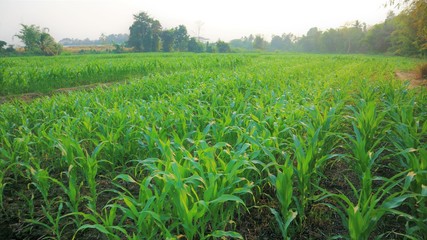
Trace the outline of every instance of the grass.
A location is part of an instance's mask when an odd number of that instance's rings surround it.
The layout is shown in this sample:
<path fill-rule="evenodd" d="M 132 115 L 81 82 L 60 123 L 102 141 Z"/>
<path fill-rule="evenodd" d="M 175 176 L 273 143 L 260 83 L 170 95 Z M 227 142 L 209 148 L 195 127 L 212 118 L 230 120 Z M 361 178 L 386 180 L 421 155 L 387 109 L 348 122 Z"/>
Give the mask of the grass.
<path fill-rule="evenodd" d="M 39 91 L 47 85 L 49 91 L 59 88 L 128 77 L 127 83 L 43 97 L 27 102 L 17 100 L 0 105 L 0 173 L 1 229 L 10 238 L 93 239 L 159 239 L 172 238 L 201 239 L 222 238 L 253 239 L 261 236 L 276 239 L 330 238 L 338 235 L 352 240 L 382 235 L 393 238 L 425 239 L 426 166 L 423 159 L 427 150 L 427 114 L 426 110 L 427 92 L 422 88 L 409 90 L 393 75 L 394 69 L 407 69 L 419 64 L 415 59 L 373 56 L 282 54 L 231 54 L 227 55 L 183 54 L 124 54 L 108 55 L 61 56 L 56 58 L 3 58 L 2 95 Z M 396 228 L 384 216 L 398 217 L 400 227 Z M 83 75 L 76 75 L 73 69 L 86 69 Z M 320 206 L 330 207 L 336 214 L 322 210 Z M 319 223 L 334 226 L 329 228 L 322 228 Z M 336 178 L 330 179 L 330 172 L 335 172 Z M 45 66 L 37 72 L 38 64 Z M 363 219 L 371 219 L 369 226 Z M 256 223 L 247 228 L 249 222 Z"/>

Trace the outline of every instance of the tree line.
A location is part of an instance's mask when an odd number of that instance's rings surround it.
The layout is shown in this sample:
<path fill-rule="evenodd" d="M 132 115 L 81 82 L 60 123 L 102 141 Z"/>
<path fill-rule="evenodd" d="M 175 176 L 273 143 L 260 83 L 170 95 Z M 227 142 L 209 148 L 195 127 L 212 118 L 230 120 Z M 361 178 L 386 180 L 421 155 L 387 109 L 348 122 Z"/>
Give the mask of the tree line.
<path fill-rule="evenodd" d="M 383 53 L 408 56 L 427 56 L 427 0 L 404 0 L 398 1 L 390 0 L 390 4 L 397 5 L 407 3 L 406 8 L 397 16 L 391 11 L 383 22 L 368 28 L 366 24 L 356 21 L 343 27 L 322 31 L 315 27 L 309 29 L 305 35 L 298 37 L 290 33 L 279 35 L 273 35 L 269 42 L 261 35 L 252 35 L 232 40 L 228 43 L 220 40 L 214 43 L 203 42 L 198 38 L 190 36 L 185 26 L 181 25 L 174 28 L 164 29 L 159 21 L 150 17 L 145 11 L 134 15 L 134 22 L 129 28 L 129 34 L 121 34 L 103 35 L 97 40 L 92 41 L 88 39 L 82 40 L 66 38 L 56 43 L 49 33 L 48 29 L 33 25 L 22 25 L 20 33 L 16 35 L 25 45 L 25 51 L 30 54 L 41 55 L 56 55 L 61 53 L 63 45 L 92 45 L 113 44 L 122 52 L 123 47 L 126 46 L 137 52 L 222 52 L 241 51 L 281 51 L 327 53 Z M 14 49 L 4 41 L 0 41 L 0 56 L 13 53 Z"/>
<path fill-rule="evenodd" d="M 59 43 L 64 46 L 89 46 L 98 45 L 113 44 L 117 44 L 121 45 L 126 44 L 129 38 L 129 34 L 112 34 L 108 35 L 102 34 L 101 35 L 98 39 L 92 40 L 88 38 L 82 39 L 69 38 L 65 38 L 60 40 Z"/>
<path fill-rule="evenodd" d="M 298 52 L 329 53 L 377 53 L 410 56 L 427 56 L 427 1 L 419 0 L 413 2 L 397 16 L 391 11 L 383 22 L 368 28 L 366 24 L 357 21 L 344 27 L 322 31 L 315 27 L 309 29 L 307 33 L 300 38 L 290 33 L 286 33 L 281 35 L 273 35 L 270 42 L 266 41 L 262 35 L 252 35 L 230 41 L 230 44 L 233 49 L 250 50 L 287 51 Z"/>
<path fill-rule="evenodd" d="M 202 43 L 199 38 L 189 36 L 187 29 L 184 25 L 180 25 L 174 28 L 168 29 L 163 29 L 161 23 L 157 20 L 152 18 L 145 12 L 141 12 L 141 13 L 134 15 L 134 23 L 129 27 L 130 32 L 127 46 L 132 48 L 138 52 L 170 52 L 174 51 L 181 52 L 231 52 L 231 48 L 226 42 L 219 40 L 216 43 L 212 44 L 208 42 Z"/>

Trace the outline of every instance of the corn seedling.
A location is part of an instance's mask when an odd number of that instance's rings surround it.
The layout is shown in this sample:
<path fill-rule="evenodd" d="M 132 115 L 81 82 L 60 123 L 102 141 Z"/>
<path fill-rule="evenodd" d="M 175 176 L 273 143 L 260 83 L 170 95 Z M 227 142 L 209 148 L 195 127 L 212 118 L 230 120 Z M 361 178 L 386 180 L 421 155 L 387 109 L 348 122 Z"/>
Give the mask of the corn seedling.
<path fill-rule="evenodd" d="M 62 212 L 63 208 L 63 204 L 62 200 L 59 200 L 58 208 L 56 212 L 56 214 L 52 215 L 51 211 L 53 210 L 51 209 L 46 209 L 43 205 L 42 207 L 42 211 L 44 215 L 44 216 L 48 221 L 49 222 L 45 223 L 40 219 L 36 220 L 32 219 L 27 220 L 28 223 L 31 223 L 35 225 L 38 225 L 48 230 L 48 231 L 53 235 L 45 238 L 48 239 L 57 239 L 57 240 L 61 239 L 61 238 L 66 227 L 61 225 L 61 220 L 65 217 Z"/>
<path fill-rule="evenodd" d="M 276 220 L 279 225 L 282 235 L 283 239 L 290 239 L 288 232 L 290 225 L 297 215 L 297 212 L 292 209 L 291 205 L 293 198 L 293 171 L 292 165 L 289 164 L 289 157 L 286 164 L 277 169 L 277 176 L 272 176 L 273 181 L 272 181 L 275 186 L 276 190 L 276 196 L 279 201 L 280 205 L 280 215 L 275 209 L 271 208 L 270 209 Z"/>
<path fill-rule="evenodd" d="M 414 197 L 414 194 L 407 194 L 406 190 L 408 186 L 406 182 L 404 188 L 398 185 L 407 178 L 403 178 L 407 172 L 403 172 L 389 179 L 380 178 L 370 179 L 371 181 L 376 180 L 384 182 L 375 193 L 369 187 L 358 191 L 351 182 L 347 180 L 358 202 L 355 205 L 345 194 L 332 194 L 322 190 L 327 194 L 322 198 L 331 197 L 340 204 L 340 208 L 327 203 L 325 204 L 335 210 L 341 216 L 344 226 L 348 229 L 349 235 L 349 239 L 369 239 L 370 235 L 374 231 L 377 224 L 384 215 L 391 213 L 397 214 L 405 216 L 395 209 L 403 204 L 406 199 Z M 372 185 L 372 183 L 368 183 L 368 185 Z"/>

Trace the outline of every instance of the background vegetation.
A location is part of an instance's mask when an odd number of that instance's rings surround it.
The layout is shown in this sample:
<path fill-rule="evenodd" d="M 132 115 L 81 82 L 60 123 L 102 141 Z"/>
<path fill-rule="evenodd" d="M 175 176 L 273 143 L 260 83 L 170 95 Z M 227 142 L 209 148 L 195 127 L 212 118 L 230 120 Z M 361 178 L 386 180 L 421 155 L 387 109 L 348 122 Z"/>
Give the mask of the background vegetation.
<path fill-rule="evenodd" d="M 292 34 L 273 35 L 270 43 L 268 43 L 259 35 L 252 35 L 231 41 L 230 44 L 232 48 L 248 50 L 258 50 L 287 51 L 292 52 L 296 51 L 324 53 L 384 53 L 396 55 L 415 56 L 426 56 L 427 52 L 427 2 L 422 0 L 412 1 L 397 17 L 393 12 L 390 12 L 384 22 L 370 27 L 365 24 L 358 21 L 336 29 L 330 29 L 322 31 L 315 27 L 311 28 L 306 34 L 301 37 L 297 37 Z"/>
<path fill-rule="evenodd" d="M 403 1 L 390 1 L 390 4 L 400 6 L 402 10 L 397 16 L 391 11 L 383 22 L 370 27 L 359 21 L 347 24 L 339 28 L 323 30 L 314 27 L 308 30 L 306 34 L 300 37 L 296 36 L 291 33 L 285 33 L 271 36 L 271 40 L 267 41 L 264 36 L 255 34 L 232 40 L 228 43 L 220 40 L 212 43 L 200 36 L 191 37 L 184 25 L 169 29 L 164 29 L 159 21 L 150 17 L 145 11 L 134 15 L 134 21 L 129 30 L 129 34 L 118 34 L 102 35 L 96 40 L 63 39 L 59 42 L 64 45 L 103 45 L 108 44 L 113 45 L 115 54 L 127 51 L 146 52 L 170 52 L 174 51 L 181 52 L 208 52 L 273 51 L 323 53 L 370 53 L 425 57 L 427 53 L 427 4 L 425 0 Z M 24 43 L 27 54 L 55 55 L 61 53 L 61 48 L 48 33 L 47 30 L 33 25 L 22 25 L 22 30 L 17 36 Z M 6 48 L 7 42 L 0 41 L 0 55 L 10 55 L 15 53 L 13 47 Z"/>

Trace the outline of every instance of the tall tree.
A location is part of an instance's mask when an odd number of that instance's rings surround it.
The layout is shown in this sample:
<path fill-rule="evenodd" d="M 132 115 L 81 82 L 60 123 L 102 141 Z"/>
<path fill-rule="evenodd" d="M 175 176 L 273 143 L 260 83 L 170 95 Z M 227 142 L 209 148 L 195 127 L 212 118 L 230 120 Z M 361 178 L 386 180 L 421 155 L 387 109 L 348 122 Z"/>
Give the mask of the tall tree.
<path fill-rule="evenodd" d="M 188 51 L 193 52 L 198 52 L 196 53 L 203 52 L 203 44 L 200 42 L 194 37 L 190 38 L 190 39 L 188 43 Z"/>
<path fill-rule="evenodd" d="M 416 33 L 416 35 L 415 44 L 420 51 L 421 54 L 427 55 L 427 1 L 423 0 L 416 0 L 418 1 L 413 1 L 410 7 L 409 11 L 409 15 L 411 19 L 411 24 L 414 29 Z"/>
<path fill-rule="evenodd" d="M 266 49 L 266 48 L 268 44 L 268 42 L 264 40 L 264 38 L 260 35 L 256 35 L 254 41 L 253 40 L 253 45 L 254 49 L 262 50 Z"/>
<path fill-rule="evenodd" d="M 174 31 L 173 29 L 169 29 L 167 30 L 163 30 L 161 36 L 162 44 L 162 48 L 163 52 L 169 52 L 173 51 L 174 42 L 175 40 L 174 35 Z"/>
<path fill-rule="evenodd" d="M 391 46 L 389 49 L 389 51 L 396 55 L 416 55 L 419 51 L 416 45 L 416 30 L 411 27 L 412 23 L 410 17 L 405 13 L 400 13 L 394 20 L 395 30 L 391 34 L 390 38 L 391 42 Z"/>
<path fill-rule="evenodd" d="M 144 12 L 140 12 L 139 14 L 134 15 L 134 20 L 133 24 L 129 28 L 130 31 L 128 43 L 128 46 L 134 48 L 134 50 L 147 52 L 154 51 L 160 51 L 160 36 L 162 27 L 159 21 L 152 19 L 148 14 Z"/>
<path fill-rule="evenodd" d="M 279 50 L 283 51 L 285 47 L 284 48 L 284 43 L 282 37 L 278 35 L 273 35 L 272 38 L 270 45 L 270 48 L 273 50 Z"/>
<path fill-rule="evenodd" d="M 330 29 L 322 33 L 321 40 L 321 50 L 322 52 L 335 53 L 345 53 L 346 51 L 345 44 L 345 40 L 343 39 L 343 35 L 340 31 L 339 29 Z"/>
<path fill-rule="evenodd" d="M 224 42 L 225 41 L 218 40 L 216 43 L 217 51 L 220 53 L 226 53 L 231 52 L 231 49 L 228 43 Z"/>
<path fill-rule="evenodd" d="M 365 39 L 368 45 L 370 51 L 377 53 L 384 53 L 388 51 L 391 46 L 391 35 L 395 30 L 395 26 L 394 21 L 395 15 L 393 12 L 389 12 L 386 19 L 383 23 L 377 24 L 375 25 L 367 31 Z"/>
<path fill-rule="evenodd" d="M 158 20 L 154 20 L 152 24 L 152 36 L 151 47 L 151 51 L 157 52 L 160 51 L 161 41 L 161 37 L 162 27 L 159 21 Z"/>
<path fill-rule="evenodd" d="M 22 28 L 19 34 L 15 35 L 17 37 L 25 44 L 25 50 L 32 54 L 41 54 L 49 56 L 53 55 L 57 55 L 61 53 L 62 47 L 60 44 L 56 43 L 52 36 L 48 32 L 47 28 L 42 29 L 38 26 L 34 25 L 29 25 L 21 24 Z"/>
<path fill-rule="evenodd" d="M 310 28 L 306 35 L 302 37 L 299 41 L 299 43 L 303 51 L 312 52 L 319 52 L 321 47 L 320 46 L 321 37 L 322 33 L 317 27 Z"/>
<path fill-rule="evenodd" d="M 181 51 L 181 52 L 189 50 L 188 49 L 188 43 L 190 38 L 187 31 L 186 27 L 183 25 L 179 25 L 174 31 L 174 37 L 175 41 L 174 48 L 176 51 Z"/>
<path fill-rule="evenodd" d="M 293 46 L 294 42 L 293 42 L 295 38 L 293 34 L 285 34 L 285 33 L 280 36 L 278 35 L 273 35 L 272 38 L 270 45 L 270 49 L 272 50 L 289 51 L 293 50 Z"/>
<path fill-rule="evenodd" d="M 392 44 L 391 51 L 400 55 L 427 55 L 427 0 L 389 0 L 389 4 L 405 8 L 395 19 L 396 30 L 391 34 L 391 40 Z"/>
<path fill-rule="evenodd" d="M 210 42 L 206 42 L 205 48 L 207 53 L 214 53 L 215 51 L 215 49 L 212 43 L 211 45 Z"/>
<path fill-rule="evenodd" d="M 246 37 L 246 36 L 239 39 L 234 39 L 230 41 L 230 46 L 233 48 L 248 50 L 253 50 L 253 35 L 248 36 L 250 37 Z"/>
<path fill-rule="evenodd" d="M 0 51 L 4 49 L 3 48 L 7 45 L 7 42 L 0 40 Z"/>
<path fill-rule="evenodd" d="M 357 20 L 354 24 L 349 27 L 344 27 L 341 31 L 343 35 L 344 41 L 345 43 L 346 53 L 350 53 L 363 52 L 363 40 L 365 36 L 364 31 L 365 27 L 358 21 Z"/>

